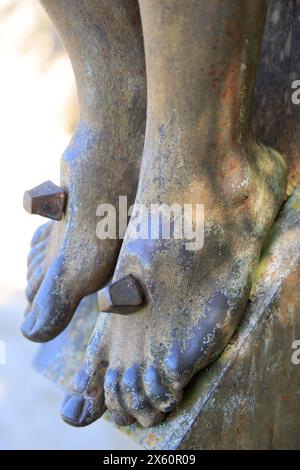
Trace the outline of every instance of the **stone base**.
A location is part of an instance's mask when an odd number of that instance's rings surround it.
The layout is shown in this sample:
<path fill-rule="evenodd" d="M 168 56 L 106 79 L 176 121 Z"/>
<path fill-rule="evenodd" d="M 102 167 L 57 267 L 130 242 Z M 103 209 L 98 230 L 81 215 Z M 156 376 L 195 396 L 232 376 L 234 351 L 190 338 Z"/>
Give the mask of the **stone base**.
<path fill-rule="evenodd" d="M 292 349 L 293 342 L 300 339 L 300 188 L 289 199 L 274 226 L 262 254 L 248 307 L 238 330 L 218 360 L 196 376 L 187 388 L 183 401 L 177 409 L 169 415 L 161 425 L 148 429 L 135 425 L 120 429 L 138 443 L 148 449 L 300 449 L 300 365 L 293 364 L 292 357 L 297 352 Z M 38 369 L 45 375 L 62 386 L 66 386 L 83 357 L 85 348 L 97 316 L 96 295 L 85 298 L 67 330 L 56 339 L 42 346 L 36 362 Z"/>

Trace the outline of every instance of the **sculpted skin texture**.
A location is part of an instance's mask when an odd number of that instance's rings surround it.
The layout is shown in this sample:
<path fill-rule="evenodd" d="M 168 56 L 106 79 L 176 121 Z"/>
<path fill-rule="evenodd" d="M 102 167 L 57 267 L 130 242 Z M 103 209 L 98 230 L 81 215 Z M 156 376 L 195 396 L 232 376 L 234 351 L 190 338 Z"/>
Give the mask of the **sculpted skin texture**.
<path fill-rule="evenodd" d="M 81 299 L 88 294 L 101 288 L 112 276 L 121 244 L 119 239 L 99 240 L 96 235 L 96 209 L 102 202 L 117 206 L 119 195 L 127 195 L 131 205 L 134 201 L 144 140 L 146 105 L 145 63 L 138 5 L 135 0 L 86 0 L 41 0 L 43 5 L 59 31 L 70 56 L 76 78 L 80 107 L 80 121 L 70 142 L 61 159 L 61 185 L 68 194 L 66 212 L 62 220 L 49 223 L 40 227 L 34 236 L 28 260 L 28 283 L 26 292 L 29 304 L 22 330 L 27 339 L 41 342 L 50 340 L 61 332 L 69 322 Z"/>
<path fill-rule="evenodd" d="M 225 1 L 179 0 L 140 0 L 147 70 L 147 118 L 145 142 L 136 201 L 149 207 L 151 203 L 205 204 L 205 239 L 203 248 L 195 251 L 186 250 L 185 239 L 155 240 L 124 239 L 111 285 L 128 275 L 133 275 L 143 287 L 146 300 L 141 308 L 126 315 L 102 312 L 88 346 L 85 360 L 73 381 L 62 407 L 62 418 L 72 425 L 83 426 L 95 420 L 108 408 L 117 424 L 126 425 L 136 420 L 144 426 L 155 425 L 180 402 L 183 390 L 194 374 L 212 362 L 226 346 L 240 320 L 248 299 L 254 273 L 262 246 L 284 198 L 286 183 L 286 172 L 283 160 L 277 152 L 260 144 L 253 134 L 251 126 L 251 101 L 265 20 L 266 2 L 259 0 Z"/>
<path fill-rule="evenodd" d="M 43 225 L 34 235 L 29 260 L 27 296 L 29 303 L 23 328 L 23 334 L 33 341 L 46 341 L 59 334 L 68 323 L 83 296 L 98 290 L 100 314 L 86 352 L 86 356 L 71 384 L 61 409 L 62 419 L 75 426 L 85 426 L 97 420 L 107 408 L 118 425 L 127 425 L 137 421 L 143 426 L 155 425 L 180 402 L 184 390 L 194 374 L 210 364 L 223 350 L 237 327 L 248 300 L 253 278 L 262 246 L 284 199 L 286 187 L 286 169 L 282 156 L 257 141 L 251 127 L 251 102 L 264 26 L 267 2 L 263 0 L 140 0 L 139 5 L 133 0 L 42 0 L 43 4 L 59 30 L 72 60 L 77 82 L 81 113 L 80 122 L 62 159 L 60 184 L 69 195 L 63 220 Z M 204 244 L 200 249 L 188 250 L 190 240 L 183 238 L 134 239 L 128 235 L 120 248 L 120 240 L 99 240 L 96 236 L 96 209 L 102 202 L 117 206 L 119 195 L 129 195 L 128 206 L 134 201 L 138 179 L 136 202 L 150 209 L 151 204 L 203 205 L 205 219 Z M 146 92 L 143 43 L 139 18 L 141 13 L 147 72 L 147 117 L 145 140 Z M 134 221 L 132 217 L 127 230 L 129 235 Z M 138 176 L 140 156 L 143 152 L 141 170 Z M 195 211 L 189 216 L 195 226 Z"/>

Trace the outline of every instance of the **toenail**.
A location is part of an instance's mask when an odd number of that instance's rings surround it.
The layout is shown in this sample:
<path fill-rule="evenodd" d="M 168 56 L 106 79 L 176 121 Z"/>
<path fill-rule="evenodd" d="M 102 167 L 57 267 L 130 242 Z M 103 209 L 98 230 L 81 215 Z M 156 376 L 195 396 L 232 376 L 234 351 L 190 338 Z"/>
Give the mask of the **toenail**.
<path fill-rule="evenodd" d="M 67 395 L 63 402 L 61 410 L 61 415 L 64 420 L 69 423 L 74 425 L 79 424 L 80 424 L 80 420 L 83 409 L 85 403 L 85 399 L 83 397 L 75 395 Z"/>
<path fill-rule="evenodd" d="M 28 316 L 29 318 L 26 317 L 23 323 L 22 328 L 22 332 L 25 337 L 31 341 L 41 343 L 49 341 L 52 337 L 50 338 L 44 326 L 39 318 L 36 318 L 35 314 L 32 311 Z"/>
<path fill-rule="evenodd" d="M 63 188 L 56 185 L 50 181 L 46 181 L 40 185 L 24 193 L 23 204 L 24 209 L 31 214 L 35 214 L 52 219 L 57 220 L 61 220 L 63 214 L 66 206 L 67 194 Z"/>
<path fill-rule="evenodd" d="M 105 312 L 123 314 L 128 314 L 137 311 L 143 306 L 145 298 L 143 288 L 135 277 L 131 274 L 128 275 L 105 287 L 98 292 L 98 304 L 101 312 Z"/>
<path fill-rule="evenodd" d="M 22 325 L 22 332 L 24 336 L 28 337 L 33 329 L 36 321 L 35 316 L 33 312 L 27 312 L 26 315 Z"/>

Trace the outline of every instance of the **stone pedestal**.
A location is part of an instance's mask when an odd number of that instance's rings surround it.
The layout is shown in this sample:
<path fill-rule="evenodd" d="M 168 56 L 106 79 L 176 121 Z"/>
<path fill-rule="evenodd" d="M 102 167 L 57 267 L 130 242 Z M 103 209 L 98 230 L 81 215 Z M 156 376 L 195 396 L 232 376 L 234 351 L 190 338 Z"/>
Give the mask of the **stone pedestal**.
<path fill-rule="evenodd" d="M 289 199 L 274 226 L 261 257 L 248 307 L 239 328 L 221 356 L 207 369 L 198 374 L 187 388 L 184 398 L 178 409 L 171 413 L 161 425 L 145 430 L 137 425 L 120 429 L 138 443 L 149 449 L 300 449 L 300 363 L 296 365 L 297 353 L 292 344 L 300 338 L 300 188 Z M 37 368 L 45 375 L 63 387 L 67 384 L 80 363 L 97 315 L 96 295 L 85 298 L 67 330 L 56 339 L 42 346 L 36 361 Z"/>

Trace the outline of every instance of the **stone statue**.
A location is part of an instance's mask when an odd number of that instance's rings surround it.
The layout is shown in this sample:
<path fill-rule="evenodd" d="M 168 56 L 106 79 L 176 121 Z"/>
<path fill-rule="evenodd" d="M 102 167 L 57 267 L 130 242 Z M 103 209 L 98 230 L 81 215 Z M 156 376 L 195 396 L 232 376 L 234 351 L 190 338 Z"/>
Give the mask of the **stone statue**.
<path fill-rule="evenodd" d="M 254 275 L 262 247 L 286 195 L 286 166 L 281 154 L 257 141 L 251 126 L 251 105 L 268 2 L 260 0 L 92 0 L 41 0 L 60 33 L 71 59 L 76 77 L 80 106 L 80 122 L 62 158 L 60 188 L 49 183 L 26 193 L 25 204 L 30 211 L 57 219 L 40 227 L 33 237 L 29 259 L 27 297 L 29 304 L 22 329 L 24 335 L 32 341 L 45 342 L 60 334 L 70 321 L 82 298 L 98 290 L 100 314 L 86 352 L 62 406 L 62 418 L 73 426 L 85 426 L 99 418 L 107 407 L 118 426 L 128 425 L 136 421 L 145 427 L 159 423 L 181 400 L 184 389 L 194 375 L 215 360 L 225 348 L 239 323 L 248 301 Z M 203 248 L 187 251 L 185 238 L 99 239 L 96 234 L 96 208 L 103 203 L 117 207 L 119 195 L 127 195 L 130 203 L 136 202 L 148 208 L 153 204 L 204 205 L 205 228 Z M 192 211 L 189 217 L 195 222 L 196 213 Z M 134 221 L 131 217 L 127 231 Z"/>

